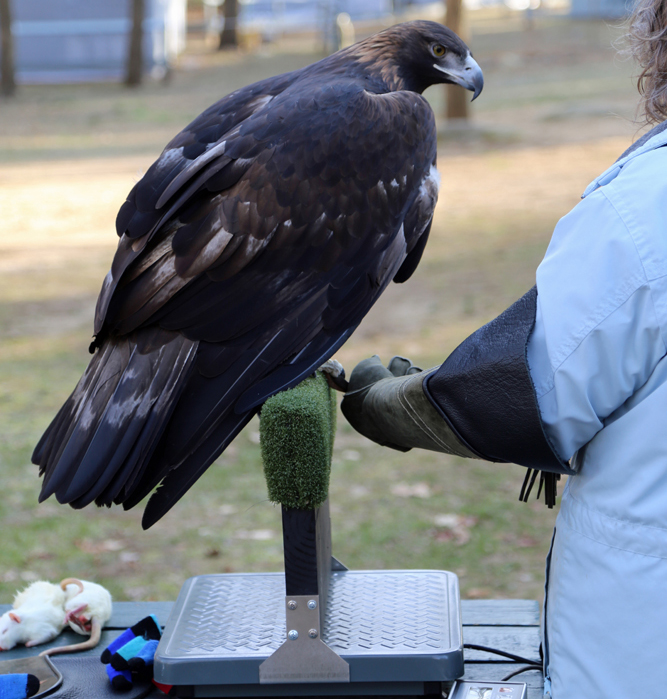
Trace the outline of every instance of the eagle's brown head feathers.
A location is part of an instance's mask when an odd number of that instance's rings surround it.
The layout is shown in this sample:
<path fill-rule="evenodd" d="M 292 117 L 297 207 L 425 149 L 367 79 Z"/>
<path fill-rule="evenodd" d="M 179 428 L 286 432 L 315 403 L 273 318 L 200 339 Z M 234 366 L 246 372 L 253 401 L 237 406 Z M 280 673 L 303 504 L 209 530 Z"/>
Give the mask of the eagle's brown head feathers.
<path fill-rule="evenodd" d="M 454 83 L 474 92 L 473 100 L 479 95 L 483 86 L 482 72 L 465 43 L 451 30 L 435 22 L 419 20 L 395 25 L 339 53 L 349 59 L 351 53 L 365 69 L 380 76 L 390 90 L 405 89 L 420 93 L 431 85 L 441 83 Z"/>

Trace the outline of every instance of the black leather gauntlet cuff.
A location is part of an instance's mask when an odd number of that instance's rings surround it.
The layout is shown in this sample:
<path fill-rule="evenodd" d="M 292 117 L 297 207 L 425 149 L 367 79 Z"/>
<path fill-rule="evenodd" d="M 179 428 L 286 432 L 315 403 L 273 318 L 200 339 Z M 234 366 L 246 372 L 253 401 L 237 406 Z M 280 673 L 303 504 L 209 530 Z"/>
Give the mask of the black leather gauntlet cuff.
<path fill-rule="evenodd" d="M 530 291 L 495 319 L 471 335 L 450 355 L 437 372 L 428 376 L 424 383 L 424 391 L 461 441 L 486 460 L 498 462 L 512 462 L 532 469 L 560 474 L 574 474 L 569 464 L 557 455 L 544 430 L 533 383 L 529 372 L 526 355 L 527 343 L 535 322 L 537 290 L 534 286 Z"/>

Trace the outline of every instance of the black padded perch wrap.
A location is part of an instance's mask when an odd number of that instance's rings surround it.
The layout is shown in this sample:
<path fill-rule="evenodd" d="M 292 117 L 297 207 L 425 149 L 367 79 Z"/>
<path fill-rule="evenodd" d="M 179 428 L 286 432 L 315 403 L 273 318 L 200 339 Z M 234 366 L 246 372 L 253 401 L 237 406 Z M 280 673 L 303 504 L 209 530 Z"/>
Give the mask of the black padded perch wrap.
<path fill-rule="evenodd" d="M 537 304 L 537 287 L 533 288 L 499 316 L 475 332 L 456 348 L 436 373 L 429 375 L 425 381 L 424 388 L 431 401 L 464 443 L 488 461 L 517 463 L 528 468 L 555 474 L 574 474 L 569 464 L 558 456 L 544 431 L 534 386 L 529 371 L 526 354 L 527 343 L 534 326 Z M 555 477 L 540 478 L 540 491 L 544 485 L 547 504 L 555 502 Z M 528 493 L 524 484 L 521 499 L 525 501 Z"/>
<path fill-rule="evenodd" d="M 284 548 L 286 595 L 290 596 L 299 595 L 318 595 L 317 543 L 316 536 L 316 510 L 299 510 L 282 507 L 282 520 L 283 526 Z"/>

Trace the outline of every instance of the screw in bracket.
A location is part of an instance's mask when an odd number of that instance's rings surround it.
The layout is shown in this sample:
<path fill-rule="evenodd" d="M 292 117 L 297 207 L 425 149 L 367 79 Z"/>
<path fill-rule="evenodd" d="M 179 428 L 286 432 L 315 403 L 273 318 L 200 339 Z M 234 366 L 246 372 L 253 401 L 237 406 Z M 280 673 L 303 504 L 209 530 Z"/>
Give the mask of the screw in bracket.
<path fill-rule="evenodd" d="M 290 630 L 288 633 L 288 638 L 291 640 L 297 640 L 299 636 L 298 631 L 296 630 Z"/>
<path fill-rule="evenodd" d="M 295 610 L 296 609 L 298 605 L 297 601 L 293 600 L 289 600 L 287 604 L 288 609 L 293 610 Z"/>
<path fill-rule="evenodd" d="M 315 639 L 313 638 L 317 638 L 318 634 L 318 633 L 317 629 L 313 628 L 311 628 L 308 633 L 309 637 Z"/>
<path fill-rule="evenodd" d="M 317 606 L 317 601 L 315 600 L 309 600 L 307 604 L 308 608 L 311 609 L 311 610 L 316 608 Z"/>

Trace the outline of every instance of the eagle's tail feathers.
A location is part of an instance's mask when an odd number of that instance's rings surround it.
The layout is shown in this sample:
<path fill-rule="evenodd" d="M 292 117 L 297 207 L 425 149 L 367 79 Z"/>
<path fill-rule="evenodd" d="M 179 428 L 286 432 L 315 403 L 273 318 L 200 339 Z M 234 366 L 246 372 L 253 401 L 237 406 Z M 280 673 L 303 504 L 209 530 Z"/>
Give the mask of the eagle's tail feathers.
<path fill-rule="evenodd" d="M 232 372 L 226 372 L 216 377 L 208 379 L 195 370 L 190 376 L 187 387 L 181 396 L 170 419 L 168 431 L 164 434 L 157 448 L 152 454 L 148 463 L 133 481 L 131 488 L 127 488 L 115 495 L 114 502 L 122 504 L 125 509 L 132 508 L 151 492 L 170 472 L 184 462 L 213 431 L 219 436 L 218 425 L 229 411 L 220 408 L 220 395 L 228 395 L 234 376 Z M 225 448 L 220 447 L 218 454 Z"/>
<path fill-rule="evenodd" d="M 196 370 L 192 372 L 186 388 L 181 395 L 170 420 L 168 432 L 163 436 L 157 449 L 130 493 L 115 499 L 128 510 L 139 503 L 161 481 L 177 470 L 182 470 L 185 463 L 200 474 L 211 464 L 254 413 L 245 416 L 241 426 L 237 428 L 238 419 L 226 420 L 237 397 L 259 380 L 269 366 L 288 349 L 294 340 L 289 333 L 280 330 L 268 341 L 264 340 L 249 344 L 242 352 L 230 354 L 235 359 L 225 366 L 229 356 L 219 353 L 219 349 L 214 343 L 200 342 Z M 192 455 L 202 453 L 202 444 L 207 444 L 207 455 L 216 451 L 216 457 L 202 465 Z M 218 372 L 213 371 L 217 357 L 223 360 Z M 210 370 L 205 374 L 199 370 L 202 365 Z M 225 429 L 231 429 L 233 433 L 230 437 Z"/>
<path fill-rule="evenodd" d="M 121 375 L 120 367 L 127 363 L 128 355 L 127 343 L 106 344 L 92 358 L 87 369 L 77 385 L 42 438 L 45 442 L 43 449 L 36 449 L 32 461 L 40 465 L 40 472 L 43 476 L 42 490 L 39 498 L 40 502 L 52 495 L 58 487 L 70 477 L 70 470 L 76 467 L 77 459 L 83 456 L 93 436 L 97 421 L 94 414 L 113 395 Z"/>
<path fill-rule="evenodd" d="M 88 370 L 47 432 L 43 449 L 37 448 L 32 458 L 40 464 L 45 475 L 40 501 L 55 493 L 60 502 L 82 507 L 99 497 L 102 504 L 111 504 L 104 491 L 110 486 L 115 491 L 123 487 L 148 461 L 156 440 L 169 416 L 174 397 L 183 385 L 193 363 L 197 344 L 177 334 L 150 328 L 120 340 L 108 340 L 91 362 Z"/>
<path fill-rule="evenodd" d="M 125 433 L 121 443 L 122 447 L 117 447 L 102 477 L 79 499 L 70 500 L 73 507 L 82 507 L 94 500 L 98 506 L 109 506 L 118 499 L 121 492 L 131 492 L 133 485 L 146 467 L 162 433 L 173 411 L 176 399 L 191 369 L 196 343 L 181 340 L 177 343 L 170 343 L 151 355 L 152 360 L 145 373 L 153 372 L 149 387 L 140 396 L 140 401 L 133 415 L 128 417 Z M 133 400 L 135 387 L 131 386 L 125 395 L 118 390 L 114 396 L 119 408 Z M 99 430 L 94 439 L 102 439 L 100 451 L 106 446 L 104 433 Z M 86 469 L 82 462 L 79 471 Z M 93 453 L 94 441 L 89 448 Z"/>
<path fill-rule="evenodd" d="M 134 489 L 144 473 L 152 457 L 169 422 L 170 417 L 177 403 L 175 399 L 175 389 L 180 389 L 181 385 L 175 385 L 168 388 L 161 394 L 144 426 L 140 440 L 136 441 L 125 461 L 125 465 L 122 472 L 117 479 L 110 483 L 102 493 L 95 498 L 95 503 L 99 506 L 109 506 L 113 503 L 122 503 Z M 75 507 L 79 503 L 72 503 Z"/>
<path fill-rule="evenodd" d="M 32 462 L 40 466 L 40 475 L 45 475 L 45 481 L 49 479 L 52 474 L 53 466 L 58 460 L 60 454 L 65 447 L 74 425 L 74 419 L 79 415 L 88 395 L 97 393 L 100 387 L 100 376 L 104 374 L 107 385 L 103 388 L 108 391 L 113 382 L 109 376 L 108 367 L 111 349 L 107 346 L 99 350 L 92 358 L 86 370 L 72 393 L 49 426 L 40 440 L 32 455 Z"/>
<path fill-rule="evenodd" d="M 216 459 L 254 415 L 255 410 L 242 415 L 228 414 L 200 445 L 195 451 L 165 477 L 158 489 L 153 493 L 146 506 L 142 520 L 143 529 L 148 529 L 169 511 Z"/>
<path fill-rule="evenodd" d="M 206 376 L 198 371 L 193 372 L 170 420 L 168 432 L 161 441 L 142 477 L 136 484 L 130 496 L 123 500 L 123 505 L 127 510 L 137 504 L 162 481 L 147 506 L 142 526 L 148 528 L 165 514 L 215 460 L 256 412 L 261 402 L 276 392 L 296 385 L 334 352 L 347 338 L 351 330 L 340 336 L 322 338 L 319 335 L 294 357 L 294 362 L 283 372 L 275 368 L 282 357 L 293 352 L 304 336 L 312 336 L 319 327 L 314 319 L 312 327 L 290 323 L 270 339 L 261 338 L 252 343 L 230 364 L 216 376 L 210 376 L 220 348 L 206 342 L 200 342 L 197 366 L 206 365 L 209 370 Z M 238 409 L 238 400 L 247 394 L 254 394 L 253 386 L 263 386 L 264 397 L 243 410 Z M 278 372 L 278 380 L 265 382 Z M 236 404 L 235 411 L 229 408 Z M 272 371 L 265 380 L 268 371 Z"/>

